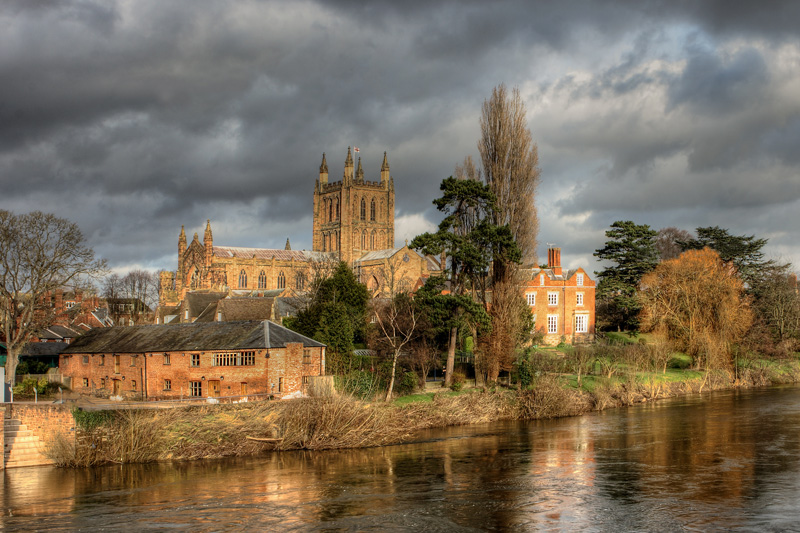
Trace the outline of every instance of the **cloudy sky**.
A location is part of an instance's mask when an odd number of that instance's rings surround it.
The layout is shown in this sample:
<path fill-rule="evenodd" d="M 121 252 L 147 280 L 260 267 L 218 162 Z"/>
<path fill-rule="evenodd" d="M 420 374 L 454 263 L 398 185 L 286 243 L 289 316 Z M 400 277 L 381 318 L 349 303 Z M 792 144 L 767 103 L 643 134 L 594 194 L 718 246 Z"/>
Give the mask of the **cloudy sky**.
<path fill-rule="evenodd" d="M 535 199 L 541 219 L 539 258 L 546 257 L 546 242 L 561 246 L 564 266 L 599 269 L 592 252 L 603 245 L 605 229 L 616 219 L 686 229 L 715 225 L 769 239 L 767 254 L 800 265 L 800 6 L 800 2 L 664 1 L 529 2 L 323 1 L 3 0 L 0 13 L 0 210 L 52 212 L 78 222 L 93 249 L 121 273 L 131 268 L 176 269 L 179 227 L 200 234 L 210 218 L 216 244 L 282 248 L 288 236 L 294 249 L 311 248 L 312 193 L 322 154 L 326 152 L 332 179 L 340 179 L 348 145 L 359 146 L 367 179 L 377 179 L 384 150 L 396 185 L 396 244 L 434 226 L 439 220 L 431 203 L 441 182 L 467 154 L 477 158 L 480 106 L 498 83 L 519 87 L 527 107 L 528 124 L 538 145 L 542 180 Z"/>

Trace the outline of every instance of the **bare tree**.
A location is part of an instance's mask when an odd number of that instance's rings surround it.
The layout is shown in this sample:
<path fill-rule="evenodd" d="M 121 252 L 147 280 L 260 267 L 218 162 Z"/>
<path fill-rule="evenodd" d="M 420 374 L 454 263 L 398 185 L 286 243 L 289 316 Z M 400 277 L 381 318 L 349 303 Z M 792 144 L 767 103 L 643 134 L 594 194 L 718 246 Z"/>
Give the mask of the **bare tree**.
<path fill-rule="evenodd" d="M 462 165 L 456 165 L 454 175 L 455 179 L 464 180 L 468 179 L 478 181 L 482 181 L 481 171 L 475 164 L 471 156 L 466 156 Z"/>
<path fill-rule="evenodd" d="M 116 324 L 127 326 L 126 322 L 137 324 L 147 319 L 149 314 L 158 302 L 158 288 L 159 278 L 157 273 L 139 269 L 135 269 L 122 276 L 115 273 L 106 276 L 103 285 L 103 295 L 109 306 L 109 314 Z"/>
<path fill-rule="evenodd" d="M 494 223 L 501 226 L 508 224 L 522 254 L 524 264 L 536 263 L 536 252 L 538 221 L 534 198 L 540 178 L 540 170 L 538 166 L 538 149 L 527 126 L 525 106 L 517 87 L 509 93 L 505 85 L 501 84 L 493 89 L 491 98 L 484 102 L 480 121 L 481 138 L 478 144 L 485 181 L 497 198 L 497 207 L 494 212 Z"/>
<path fill-rule="evenodd" d="M 390 381 L 385 400 L 389 401 L 392 396 L 398 357 L 404 347 L 410 343 L 416 334 L 419 320 L 419 314 L 413 300 L 405 293 L 401 293 L 389 299 L 376 299 L 372 300 L 374 315 L 380 334 L 379 343 L 385 346 L 392 355 L 392 365 Z"/>
<path fill-rule="evenodd" d="M 675 227 L 667 227 L 659 230 L 655 240 L 655 247 L 659 255 L 660 262 L 676 258 L 684 251 L 678 241 L 690 241 L 693 237 L 688 231 L 679 229 Z"/>
<path fill-rule="evenodd" d="M 6 382 L 14 383 L 20 352 L 26 343 L 30 341 L 43 326 L 49 325 L 55 313 L 48 296 L 60 287 L 79 284 L 88 277 L 94 277 L 105 273 L 105 261 L 95 259 L 93 250 L 85 245 L 83 236 L 78 226 L 68 220 L 40 212 L 17 215 L 0 209 L 0 325 L 7 349 L 6 372 Z"/>

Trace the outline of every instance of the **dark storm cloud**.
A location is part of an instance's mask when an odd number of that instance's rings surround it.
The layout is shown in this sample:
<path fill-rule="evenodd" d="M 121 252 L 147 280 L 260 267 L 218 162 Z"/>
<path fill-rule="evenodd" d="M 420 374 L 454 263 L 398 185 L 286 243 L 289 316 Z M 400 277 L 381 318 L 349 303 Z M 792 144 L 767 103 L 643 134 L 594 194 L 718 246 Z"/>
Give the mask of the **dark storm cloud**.
<path fill-rule="evenodd" d="M 467 153 L 476 156 L 480 105 L 498 82 L 521 86 L 528 100 L 529 117 L 544 171 L 540 201 L 558 209 L 550 215 L 570 220 L 562 224 L 544 223 L 542 241 L 557 240 L 583 258 L 589 241 L 602 233 L 603 213 L 624 213 L 632 201 L 661 212 L 687 204 L 713 211 L 747 205 L 763 207 L 794 200 L 800 115 L 795 95 L 798 8 L 794 3 L 672 2 L 406 2 L 337 0 L 313 2 L 22 1 L 0 3 L 0 208 L 49 210 L 78 221 L 94 247 L 116 265 L 139 264 L 168 269 L 181 223 L 192 236 L 211 217 L 217 243 L 281 247 L 288 235 L 295 247 L 310 247 L 311 193 L 322 153 L 326 151 L 332 179 L 340 179 L 348 144 L 361 147 L 367 179 L 377 178 L 383 151 L 387 150 L 397 191 L 397 216 L 408 233 L 437 219 L 431 203 L 440 182 Z M 690 202 L 671 192 L 670 183 L 693 193 Z M 759 175 L 758 191 L 748 188 L 747 173 Z"/>

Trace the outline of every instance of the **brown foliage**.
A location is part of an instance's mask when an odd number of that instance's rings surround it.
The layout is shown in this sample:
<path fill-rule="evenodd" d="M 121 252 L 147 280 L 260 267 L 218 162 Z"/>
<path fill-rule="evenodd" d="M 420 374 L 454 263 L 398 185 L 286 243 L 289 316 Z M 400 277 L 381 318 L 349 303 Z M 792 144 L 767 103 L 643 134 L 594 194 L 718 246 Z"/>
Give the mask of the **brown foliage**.
<path fill-rule="evenodd" d="M 707 249 L 686 251 L 675 259 L 662 262 L 655 270 L 643 277 L 639 296 L 642 306 L 642 329 L 661 332 L 679 348 L 692 356 L 695 365 L 707 368 L 729 368 L 731 364 L 730 354 L 732 344 L 741 340 L 752 322 L 752 313 L 743 291 L 743 283 L 731 266 L 722 262 L 717 251 Z"/>

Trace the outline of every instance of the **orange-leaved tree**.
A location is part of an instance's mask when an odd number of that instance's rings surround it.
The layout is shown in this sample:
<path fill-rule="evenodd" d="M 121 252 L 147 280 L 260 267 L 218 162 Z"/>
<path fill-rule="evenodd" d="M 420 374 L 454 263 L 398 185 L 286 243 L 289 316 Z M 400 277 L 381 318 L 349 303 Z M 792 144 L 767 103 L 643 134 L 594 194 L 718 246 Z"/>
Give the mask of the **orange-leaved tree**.
<path fill-rule="evenodd" d="M 731 264 L 723 262 L 717 252 L 708 248 L 683 252 L 679 257 L 661 263 L 641 280 L 639 296 L 642 307 L 641 320 L 644 331 L 655 331 L 663 334 L 674 343 L 674 347 L 691 355 L 695 368 L 730 368 L 732 363 L 731 354 L 732 345 L 740 341 L 751 324 L 753 317 L 742 281 Z"/>

